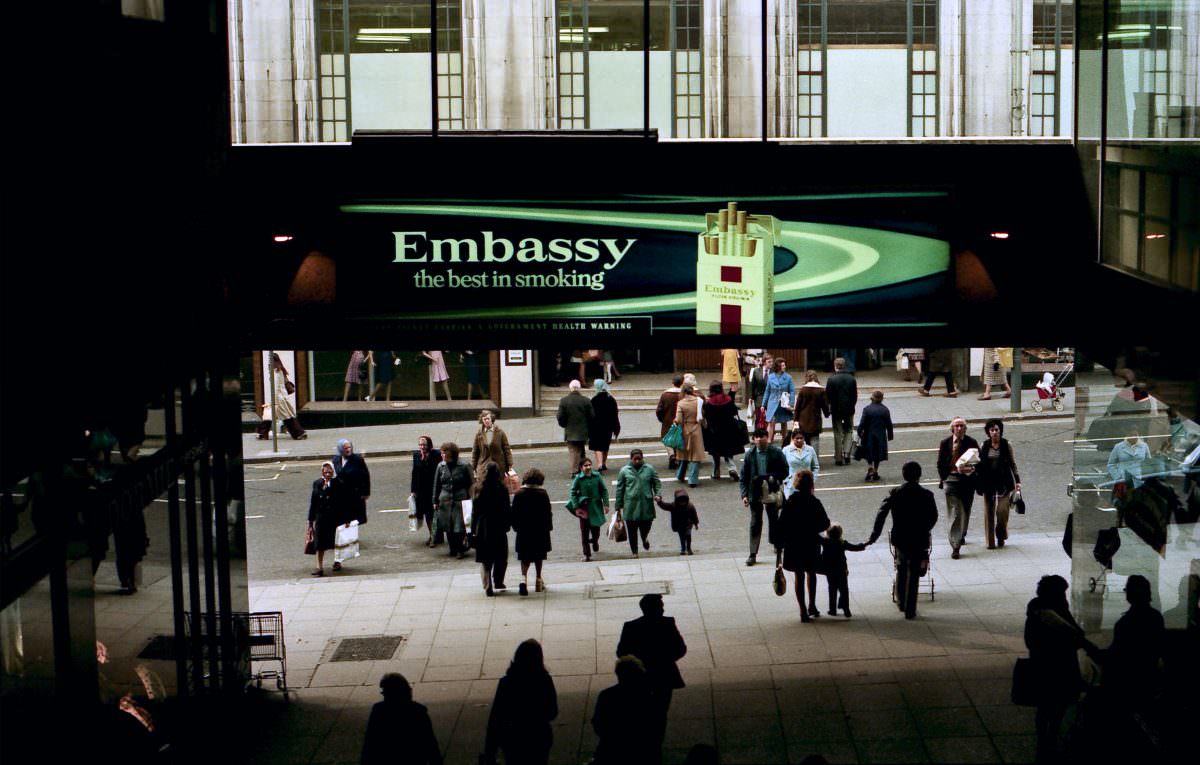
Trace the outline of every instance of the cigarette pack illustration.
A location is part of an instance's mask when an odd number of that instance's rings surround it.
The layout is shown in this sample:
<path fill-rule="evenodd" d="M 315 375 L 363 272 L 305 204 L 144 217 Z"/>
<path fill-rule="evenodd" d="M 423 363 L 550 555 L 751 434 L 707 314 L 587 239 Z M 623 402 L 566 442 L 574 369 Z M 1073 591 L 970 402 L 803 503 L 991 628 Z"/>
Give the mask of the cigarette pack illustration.
<path fill-rule="evenodd" d="M 697 265 L 697 334 L 772 334 L 774 330 L 774 249 L 780 235 L 780 223 L 775 217 L 767 215 L 753 215 L 737 210 L 736 202 L 729 202 L 726 209 L 706 215 L 706 230 L 698 236 Z"/>

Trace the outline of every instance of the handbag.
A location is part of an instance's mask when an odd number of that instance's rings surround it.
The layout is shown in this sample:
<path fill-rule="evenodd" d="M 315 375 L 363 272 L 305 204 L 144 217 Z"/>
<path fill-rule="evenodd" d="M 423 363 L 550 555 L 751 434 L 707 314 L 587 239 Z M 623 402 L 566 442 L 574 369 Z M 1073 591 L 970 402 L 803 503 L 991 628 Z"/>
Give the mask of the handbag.
<path fill-rule="evenodd" d="M 684 448 L 684 441 L 681 426 L 676 422 L 671 425 L 667 432 L 662 438 L 662 443 L 669 448 L 680 450 Z"/>
<path fill-rule="evenodd" d="M 735 421 L 736 423 L 737 435 L 738 443 L 743 446 L 749 443 L 750 439 L 748 426 L 746 421 L 739 418 Z"/>
<path fill-rule="evenodd" d="M 897 357 L 897 364 L 898 370 L 903 371 L 908 370 L 910 366 L 910 360 L 906 354 L 903 354 Z"/>
<path fill-rule="evenodd" d="M 784 500 L 782 488 L 773 477 L 761 478 L 759 497 L 762 504 L 769 504 L 777 507 L 781 506 Z"/>
<path fill-rule="evenodd" d="M 609 526 L 608 534 L 607 535 L 610 540 L 618 543 L 627 541 L 627 529 L 620 512 L 614 514 Z"/>
<path fill-rule="evenodd" d="M 1010 495 L 1010 504 L 1015 508 L 1015 512 L 1019 515 L 1024 515 L 1026 511 L 1026 506 L 1022 496 L 1022 492 L 1015 488 Z"/>
<path fill-rule="evenodd" d="M 306 528 L 304 539 L 304 554 L 309 555 L 315 555 L 317 551 L 315 545 L 315 531 L 312 525 Z"/>
<path fill-rule="evenodd" d="M 1012 703 L 1019 706 L 1037 706 L 1039 693 L 1037 674 L 1031 658 L 1027 657 L 1022 657 L 1017 659 L 1013 669 L 1011 695 Z"/>
<path fill-rule="evenodd" d="M 777 596 L 782 596 L 786 594 L 787 588 L 787 582 L 782 565 L 782 552 L 777 551 L 777 558 L 775 571 L 773 577 L 773 581 L 772 585 L 774 591 Z"/>
<path fill-rule="evenodd" d="M 521 488 L 521 480 L 515 470 L 511 469 L 505 474 L 504 479 L 510 496 L 515 494 Z"/>
<path fill-rule="evenodd" d="M 866 457 L 866 451 L 861 439 L 856 434 L 852 452 L 853 459 L 856 461 L 863 461 Z"/>
<path fill-rule="evenodd" d="M 296 389 L 295 384 L 289 380 L 285 379 L 284 385 L 286 393 L 290 395 L 295 393 Z"/>

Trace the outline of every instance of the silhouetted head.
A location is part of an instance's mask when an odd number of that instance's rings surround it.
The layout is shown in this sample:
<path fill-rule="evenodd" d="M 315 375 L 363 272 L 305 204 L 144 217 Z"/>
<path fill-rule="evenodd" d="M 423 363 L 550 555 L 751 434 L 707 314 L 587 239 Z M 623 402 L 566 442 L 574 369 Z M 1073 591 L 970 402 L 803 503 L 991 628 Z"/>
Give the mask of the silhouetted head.
<path fill-rule="evenodd" d="M 805 382 L 818 382 L 818 376 L 816 371 L 812 370 L 807 370 L 805 373 Z"/>
<path fill-rule="evenodd" d="M 387 673 L 381 678 L 380 683 L 381 694 L 389 701 L 408 702 L 412 700 L 413 695 L 411 686 L 409 682 L 402 674 L 396 673 Z"/>
<path fill-rule="evenodd" d="M 1150 605 L 1152 598 L 1151 586 L 1149 581 L 1145 576 L 1135 574 L 1130 576 L 1126 581 L 1125 590 L 1126 601 L 1131 605 Z"/>
<path fill-rule="evenodd" d="M 511 663 L 507 671 L 507 675 L 524 674 L 532 674 L 545 671 L 542 646 L 536 639 L 527 639 L 518 645 Z"/>
<path fill-rule="evenodd" d="M 1063 600 L 1069 588 L 1069 584 L 1066 579 L 1058 575 L 1047 575 L 1040 578 L 1037 586 L 1036 593 L 1039 598 L 1050 600 Z"/>
<path fill-rule="evenodd" d="M 450 463 L 456 463 L 459 457 L 459 448 L 456 443 L 447 441 L 443 443 L 440 448 L 442 453 L 443 461 Z"/>
<path fill-rule="evenodd" d="M 829 539 L 835 541 L 840 541 L 843 536 L 843 527 L 837 523 L 831 524 L 826 533 Z"/>
<path fill-rule="evenodd" d="M 665 610 L 661 594 L 645 594 L 639 601 L 639 605 L 644 615 L 650 616 L 655 615 L 662 615 Z"/>
<path fill-rule="evenodd" d="M 810 495 L 814 493 L 815 485 L 813 474 L 810 470 L 799 470 L 796 474 L 793 480 L 793 488 L 795 492 L 804 495 Z"/>
<path fill-rule="evenodd" d="M 920 478 L 922 474 L 922 469 L 919 463 L 915 461 L 908 461 L 902 467 L 902 475 L 905 481 L 911 483 L 916 483 Z"/>
<path fill-rule="evenodd" d="M 875 389 L 870 395 L 870 400 L 874 403 L 881 403 L 884 398 L 884 394 L 882 390 Z"/>
<path fill-rule="evenodd" d="M 672 378 L 672 387 L 679 388 L 683 384 L 684 380 L 684 375 L 681 373 L 675 373 Z"/>
<path fill-rule="evenodd" d="M 569 382 L 568 386 L 570 391 L 580 391 L 582 386 L 578 379 L 573 379 Z"/>
<path fill-rule="evenodd" d="M 623 685 L 640 683 L 645 680 L 646 671 L 643 662 L 635 656 L 629 655 L 618 657 L 614 669 L 619 685 Z"/>
<path fill-rule="evenodd" d="M 710 383 L 708 391 L 710 396 L 721 394 L 724 392 L 724 388 L 723 384 L 719 381 L 714 381 Z"/>
<path fill-rule="evenodd" d="M 522 484 L 530 486 L 542 486 L 545 481 L 545 476 L 543 472 L 536 468 L 530 468 L 522 475 Z"/>
<path fill-rule="evenodd" d="M 845 370 L 846 363 L 844 358 L 840 357 L 836 357 L 834 361 L 834 368 L 835 372 L 841 372 Z"/>

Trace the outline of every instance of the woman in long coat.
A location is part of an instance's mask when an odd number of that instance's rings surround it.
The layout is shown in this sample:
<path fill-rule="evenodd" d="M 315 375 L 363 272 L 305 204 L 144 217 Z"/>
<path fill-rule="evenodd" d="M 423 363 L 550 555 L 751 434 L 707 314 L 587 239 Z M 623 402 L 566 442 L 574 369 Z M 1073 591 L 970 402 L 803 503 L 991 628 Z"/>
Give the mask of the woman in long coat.
<path fill-rule="evenodd" d="M 481 564 L 481 579 L 486 595 L 493 596 L 494 590 L 505 590 L 504 577 L 507 569 L 508 547 L 507 533 L 511 527 L 510 512 L 510 498 L 497 463 L 484 463 L 482 478 L 475 489 L 471 528 L 476 554 L 476 562 Z"/>
<path fill-rule="evenodd" d="M 868 464 L 865 481 L 881 481 L 878 471 L 879 463 L 888 459 L 888 441 L 892 440 L 894 434 L 890 411 L 882 402 L 884 395 L 881 390 L 876 390 L 871 393 L 871 403 L 863 409 L 857 431 L 863 451 L 863 458 Z"/>
<path fill-rule="evenodd" d="M 725 394 L 721 382 L 710 383 L 709 394 L 703 406 L 703 440 L 706 452 L 712 456 L 713 462 L 712 479 L 717 480 L 720 476 L 720 464 L 723 457 L 729 464 L 729 476 L 736 481 L 739 477 L 735 467 L 734 457 L 743 454 L 746 445 L 736 404 L 731 395 Z"/>
<path fill-rule="evenodd" d="M 343 491 L 342 507 L 344 512 L 341 522 L 348 527 L 352 521 L 357 521 L 360 527 L 366 524 L 368 520 L 366 504 L 371 492 L 370 473 L 363 457 L 354 451 L 352 442 L 347 439 L 339 439 L 337 443 L 337 452 L 332 461 L 337 478 L 342 485 Z M 335 551 L 334 571 L 340 570 L 342 566 Z"/>
<path fill-rule="evenodd" d="M 821 615 L 816 605 L 816 576 L 822 550 L 820 534 L 830 527 L 830 521 L 822 503 L 815 496 L 813 474 L 803 469 L 793 478 L 793 493 L 784 503 L 779 516 L 783 546 L 783 568 L 794 573 L 794 587 L 801 613 L 801 621 L 806 622 Z M 802 573 L 807 583 L 808 603 L 806 608 L 804 589 L 801 580 Z"/>
<path fill-rule="evenodd" d="M 535 587 L 538 592 L 545 590 L 542 575 L 543 563 L 551 547 L 551 533 L 553 526 L 551 503 L 543 486 L 545 475 L 535 467 L 525 471 L 522 481 L 523 485 L 512 498 L 511 524 L 516 534 L 515 548 L 517 556 L 521 563 L 522 582 L 519 587 L 519 595 L 528 596 L 527 579 L 528 568 L 531 561 L 535 566 L 536 572 Z"/>
<path fill-rule="evenodd" d="M 472 450 L 472 468 L 477 478 L 482 478 L 481 467 L 486 462 L 493 462 L 499 467 L 502 476 L 508 473 L 513 467 L 512 451 L 506 433 L 495 422 L 495 417 L 492 411 L 485 409 L 480 412 L 478 419 L 480 427 L 475 435 Z"/>
<path fill-rule="evenodd" d="M 630 454 L 630 462 L 621 468 L 616 481 L 615 502 L 615 510 L 620 513 L 628 528 L 628 537 L 633 558 L 638 558 L 637 537 L 640 532 L 644 549 L 649 549 L 648 536 L 652 524 L 656 516 L 655 502 L 661 500 L 661 481 L 652 467 L 644 461 L 644 455 L 641 449 L 633 449 Z"/>
<path fill-rule="evenodd" d="M 573 479 L 566 507 L 568 511 L 574 513 L 579 520 L 582 548 L 585 561 L 591 561 L 591 553 L 598 550 L 598 543 L 608 506 L 607 481 L 593 470 L 592 461 L 585 457 L 581 464 L 581 472 Z"/>
<path fill-rule="evenodd" d="M 336 529 L 341 524 L 344 511 L 341 505 L 343 487 L 335 477 L 333 463 L 326 461 L 321 466 L 321 477 L 313 482 L 307 519 L 309 529 L 313 529 L 318 567 L 312 572 L 312 576 L 324 576 L 323 560 L 325 552 L 334 548 Z"/>
<path fill-rule="evenodd" d="M 415 502 L 418 514 L 425 522 L 429 535 L 425 545 L 431 548 L 441 541 L 442 535 L 440 531 L 435 539 L 433 519 L 437 504 L 433 491 L 434 478 L 437 467 L 441 462 L 441 453 L 433 447 L 431 436 L 423 435 L 418 438 L 418 449 L 413 452 L 413 464 L 410 485 L 410 497 Z"/>
<path fill-rule="evenodd" d="M 596 393 L 591 400 L 594 413 L 594 418 L 589 429 L 589 447 L 594 451 L 597 472 L 603 473 L 608 470 L 607 457 L 613 438 L 618 437 L 621 429 L 618 404 L 611 394 L 605 381 L 601 379 L 594 379 L 594 386 Z"/>
<path fill-rule="evenodd" d="M 823 417 L 830 417 L 830 409 L 826 395 L 825 388 L 820 385 L 816 372 L 810 370 L 805 372 L 805 384 L 799 388 L 796 394 L 796 425 L 804 432 L 806 443 L 819 452 L 819 438 L 823 428 Z"/>
<path fill-rule="evenodd" d="M 773 439 L 777 423 L 783 425 L 780 431 L 786 434 L 787 430 L 786 424 L 792 420 L 796 396 L 796 389 L 793 379 L 787 372 L 786 360 L 782 358 L 775 358 L 773 370 L 768 374 L 766 390 L 764 396 L 764 404 L 769 441 Z M 786 392 L 788 399 L 788 406 L 783 406 L 783 397 Z"/>
<path fill-rule="evenodd" d="M 704 442 L 700 419 L 700 409 L 701 401 L 697 396 L 693 385 L 685 382 L 681 387 L 681 396 L 676 406 L 675 422 L 681 426 L 684 443 L 682 449 L 675 449 L 675 455 L 679 464 L 676 475 L 677 479 L 682 482 L 686 479 L 688 487 L 697 487 L 700 464 L 705 458 Z"/>
<path fill-rule="evenodd" d="M 458 445 L 452 442 L 446 442 L 441 445 L 442 462 L 438 465 L 435 475 L 432 495 L 437 507 L 437 533 L 445 533 L 449 544 L 449 555 L 464 558 L 467 554 L 463 544 L 465 529 L 463 517 L 462 501 L 468 499 L 473 482 L 472 472 L 469 466 L 460 462 Z"/>

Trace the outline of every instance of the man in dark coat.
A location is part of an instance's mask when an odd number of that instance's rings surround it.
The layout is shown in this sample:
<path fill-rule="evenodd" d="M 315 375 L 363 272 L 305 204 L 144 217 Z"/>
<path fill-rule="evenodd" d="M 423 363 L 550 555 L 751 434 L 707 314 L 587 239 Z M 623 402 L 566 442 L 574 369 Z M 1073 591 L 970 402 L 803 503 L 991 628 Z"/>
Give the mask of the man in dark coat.
<path fill-rule="evenodd" d="M 564 430 L 564 438 L 568 446 L 572 477 L 579 472 L 594 415 L 594 411 L 591 401 L 581 394 L 581 385 L 578 380 L 572 380 L 569 385 L 569 393 L 560 400 L 557 412 L 557 422 Z"/>
<path fill-rule="evenodd" d="M 896 596 L 898 606 L 908 620 L 915 618 L 918 586 L 921 570 L 927 566 L 931 530 L 936 525 L 938 513 L 933 493 L 918 484 L 922 471 L 918 462 L 911 461 L 902 466 L 903 485 L 891 491 L 882 504 L 867 544 L 873 544 L 879 537 L 889 512 L 892 516 L 891 543 L 897 550 Z"/>
<path fill-rule="evenodd" d="M 650 689 L 656 724 L 654 729 L 660 746 L 665 733 L 666 719 L 674 689 L 683 688 L 685 684 L 675 663 L 687 653 L 687 647 L 672 617 L 665 617 L 662 596 L 658 594 L 646 594 L 638 602 L 644 616 L 624 623 L 616 652 L 618 657 L 633 655 L 645 665 L 647 681 Z"/>
<path fill-rule="evenodd" d="M 411 685 L 401 674 L 389 673 L 380 680 L 380 687 L 384 700 L 373 705 L 367 724 L 361 757 L 361 765 L 408 765 L 440 765 L 443 761 L 426 707 L 413 701 Z"/>
<path fill-rule="evenodd" d="M 760 365 L 750 370 L 747 379 L 747 394 L 752 405 L 752 417 L 759 407 L 764 406 L 764 398 L 767 387 L 767 378 L 772 368 L 774 358 L 769 354 L 763 354 Z"/>
<path fill-rule="evenodd" d="M 681 388 L 684 378 L 683 374 L 677 373 L 672 377 L 672 386 L 662 393 L 656 407 L 656 417 L 661 424 L 660 431 L 660 438 L 665 437 L 668 431 L 675 420 L 678 402 L 682 395 Z M 678 464 L 674 450 L 668 450 L 668 466 L 670 470 L 677 470 Z"/>
<path fill-rule="evenodd" d="M 846 360 L 840 357 L 834 360 L 834 373 L 827 381 L 825 390 L 831 418 L 834 437 L 835 465 L 849 464 L 851 457 L 850 451 L 853 443 L 853 418 L 855 413 L 858 395 L 856 378 L 846 370 Z"/>
<path fill-rule="evenodd" d="M 975 480 L 973 465 L 956 466 L 957 461 L 969 449 L 979 449 L 978 443 L 971 437 L 966 435 L 966 421 L 961 417 L 955 417 L 951 422 L 951 435 L 941 441 L 937 461 L 937 467 L 940 479 L 939 488 L 944 488 L 946 501 L 950 543 L 952 548 L 952 559 L 960 558 L 960 546 L 964 544 L 972 505 L 975 493 Z"/>
<path fill-rule="evenodd" d="M 745 565 L 751 566 L 755 564 L 761 538 L 763 513 L 766 509 L 768 528 L 768 542 L 773 545 L 778 545 L 776 530 L 779 508 L 778 504 L 763 502 L 763 483 L 773 480 L 772 490 L 779 489 L 789 472 L 786 458 L 781 449 L 770 441 L 766 430 L 760 428 L 754 431 L 754 445 L 745 453 L 740 483 L 740 491 L 743 505 L 751 510 L 750 533 L 750 553 Z"/>
<path fill-rule="evenodd" d="M 954 383 L 952 349 L 926 349 L 926 368 L 924 384 L 918 390 L 919 395 L 927 397 L 931 395 L 930 390 L 936 376 L 944 375 L 947 391 L 946 396 L 952 398 L 957 397 L 958 393 Z"/>

